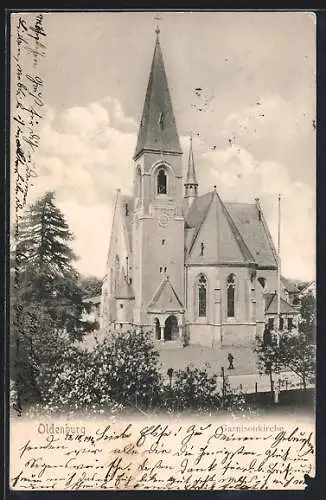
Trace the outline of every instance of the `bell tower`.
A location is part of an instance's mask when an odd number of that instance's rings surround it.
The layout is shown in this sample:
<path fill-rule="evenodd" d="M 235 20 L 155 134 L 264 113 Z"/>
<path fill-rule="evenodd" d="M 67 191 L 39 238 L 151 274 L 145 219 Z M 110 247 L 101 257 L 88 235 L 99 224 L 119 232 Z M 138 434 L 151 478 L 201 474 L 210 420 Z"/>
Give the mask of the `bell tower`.
<path fill-rule="evenodd" d="M 135 208 L 133 220 L 133 280 L 135 295 L 134 324 L 144 326 L 152 326 L 155 319 L 149 309 L 150 303 L 153 309 L 153 298 L 164 280 L 168 279 L 179 300 L 183 305 L 184 289 L 184 222 L 182 208 L 183 201 L 182 154 L 168 84 L 160 42 L 160 31 L 157 26 L 155 46 L 134 156 L 134 186 Z M 168 312 L 169 305 L 160 303 L 160 310 Z"/>

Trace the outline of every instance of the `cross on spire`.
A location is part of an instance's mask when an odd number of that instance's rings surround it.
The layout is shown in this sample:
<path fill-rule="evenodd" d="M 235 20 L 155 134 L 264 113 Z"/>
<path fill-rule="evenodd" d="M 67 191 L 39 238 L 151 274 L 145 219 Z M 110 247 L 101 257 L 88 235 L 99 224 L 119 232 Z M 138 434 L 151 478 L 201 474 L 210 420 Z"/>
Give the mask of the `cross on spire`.
<path fill-rule="evenodd" d="M 156 20 L 156 27 L 155 31 L 158 36 L 160 32 L 159 24 L 159 21 L 163 20 L 162 19 L 158 14 L 155 18 L 154 16 L 154 20 Z"/>

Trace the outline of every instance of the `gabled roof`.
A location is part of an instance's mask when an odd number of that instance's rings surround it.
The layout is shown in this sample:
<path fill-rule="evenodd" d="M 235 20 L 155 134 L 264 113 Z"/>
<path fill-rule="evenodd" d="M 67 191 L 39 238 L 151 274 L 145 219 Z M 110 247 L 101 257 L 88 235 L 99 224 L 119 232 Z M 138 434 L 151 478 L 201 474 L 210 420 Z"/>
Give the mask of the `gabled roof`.
<path fill-rule="evenodd" d="M 245 261 L 253 263 L 255 262 L 253 257 L 241 233 L 238 229 L 225 205 L 215 190 L 195 199 L 190 207 L 189 211 L 185 215 L 185 223 L 186 241 L 188 253 L 190 253 L 203 225 L 206 220 L 212 204 L 214 200 L 218 207 L 218 208 L 222 218 L 223 216 L 227 226 L 231 232 L 238 246 Z M 218 224 L 218 219 L 212 219 L 214 224 Z M 213 227 L 212 229 L 212 235 L 213 233 Z M 220 238 L 223 235 L 219 235 Z"/>
<path fill-rule="evenodd" d="M 158 35 L 157 36 L 146 95 L 143 110 L 134 157 L 135 160 L 143 150 L 170 152 L 180 154 L 182 153 L 170 96 L 163 58 Z"/>
<path fill-rule="evenodd" d="M 267 226 L 264 220 L 261 208 L 258 208 L 256 204 L 240 203 L 225 203 L 226 207 L 243 238 L 253 257 L 258 266 L 265 267 L 277 267 L 277 256 L 275 248 Z"/>
<path fill-rule="evenodd" d="M 265 313 L 268 314 L 277 314 L 277 293 L 275 292 L 273 293 L 267 293 L 264 295 L 265 299 Z M 298 310 L 281 297 L 280 306 L 280 310 L 281 314 L 299 314 Z"/>
<path fill-rule="evenodd" d="M 207 213 L 212 197 L 212 191 L 205 194 L 196 198 L 193 202 L 185 216 L 185 222 L 186 228 L 195 228 L 201 225 Z"/>
<path fill-rule="evenodd" d="M 177 294 L 168 278 L 164 278 L 149 304 L 148 309 L 150 312 L 171 311 L 183 311 L 183 306 Z"/>
<path fill-rule="evenodd" d="M 285 289 L 288 293 L 299 293 L 299 289 L 297 287 L 294 283 L 287 279 L 283 276 L 281 276 L 281 280 Z"/>
<path fill-rule="evenodd" d="M 307 284 L 300 290 L 300 294 L 304 294 L 307 290 L 309 290 L 310 287 L 316 287 L 316 283 L 315 280 L 313 280 Z"/>

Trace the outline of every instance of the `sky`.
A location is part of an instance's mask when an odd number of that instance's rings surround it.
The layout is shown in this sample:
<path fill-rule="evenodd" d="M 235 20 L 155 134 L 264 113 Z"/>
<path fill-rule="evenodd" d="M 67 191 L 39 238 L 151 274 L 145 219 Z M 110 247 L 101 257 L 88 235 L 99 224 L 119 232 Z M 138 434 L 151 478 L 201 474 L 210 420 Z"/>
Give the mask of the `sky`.
<path fill-rule="evenodd" d="M 315 108 L 315 17 L 312 13 L 242 12 L 164 13 L 160 14 L 160 38 L 172 101 L 186 166 L 190 132 L 194 137 L 193 144 L 200 195 L 212 189 L 215 184 L 223 201 L 252 202 L 259 197 L 274 241 L 277 246 L 277 195 L 281 193 L 281 247 L 282 273 L 289 278 L 307 280 L 315 278 L 315 165 L 316 161 Z M 63 212 L 75 236 L 73 247 L 79 258 L 76 264 L 81 273 L 103 277 L 108 249 L 115 192 L 119 188 L 127 194 L 131 194 L 134 170 L 133 156 L 155 42 L 155 12 L 85 12 L 55 13 L 44 13 L 43 27 L 46 33 L 46 55 L 40 60 L 39 71 L 43 80 L 43 115 L 39 129 L 40 145 L 35 157 L 37 176 L 29 193 L 29 203 L 48 190 L 55 190 L 57 203 Z"/>

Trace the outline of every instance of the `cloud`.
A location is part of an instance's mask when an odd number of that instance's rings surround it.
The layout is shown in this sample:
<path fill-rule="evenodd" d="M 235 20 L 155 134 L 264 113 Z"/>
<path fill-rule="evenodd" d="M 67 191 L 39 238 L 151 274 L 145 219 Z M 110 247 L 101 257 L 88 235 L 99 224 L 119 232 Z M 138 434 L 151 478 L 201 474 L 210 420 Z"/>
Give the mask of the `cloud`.
<path fill-rule="evenodd" d="M 306 279 L 313 279 L 315 272 L 315 192 L 307 183 L 291 181 L 286 166 L 279 163 L 268 161 L 257 161 L 248 151 L 234 146 L 221 150 L 202 154 L 200 167 L 199 182 L 204 192 L 216 185 L 219 193 L 224 201 L 245 202 L 253 202 L 255 198 L 259 198 L 275 244 L 277 244 L 278 199 L 278 193 L 281 194 L 281 254 L 283 271 L 288 277 Z M 208 173 L 203 180 L 201 173 L 204 171 Z"/>
<path fill-rule="evenodd" d="M 40 153 L 37 160 L 38 179 L 31 191 L 31 199 L 38 197 L 46 190 L 54 190 L 57 194 L 58 204 L 65 214 L 71 229 L 76 235 L 74 250 L 80 257 L 77 265 L 83 273 L 104 276 L 109 241 L 114 195 L 117 188 L 127 193 L 131 193 L 133 178 L 133 165 L 132 158 L 136 141 L 137 126 L 133 119 L 125 116 L 121 105 L 117 99 L 109 97 L 82 107 L 73 107 L 58 116 L 54 109 L 48 108 L 42 127 Z M 277 241 L 277 194 L 282 193 L 281 249 L 283 272 L 289 277 L 308 279 L 315 277 L 315 193 L 307 183 L 293 180 L 290 174 L 288 151 L 284 162 L 274 160 L 270 148 L 286 148 L 293 139 L 293 130 L 288 130 L 290 122 L 294 123 L 298 118 L 298 112 L 293 118 L 291 105 L 274 97 L 267 97 L 256 104 L 228 117 L 222 128 L 223 146 L 215 147 L 213 151 L 201 136 L 194 136 L 193 147 L 201 194 L 212 189 L 215 184 L 223 201 L 252 202 L 259 197 L 274 240 Z M 181 136 L 181 143 L 184 153 L 184 170 L 187 164 L 190 137 Z M 282 107 L 287 109 L 283 114 L 284 124 L 279 123 L 279 114 Z M 266 115 L 265 122 L 258 114 Z M 257 135 L 252 133 L 256 129 Z"/>
<path fill-rule="evenodd" d="M 245 108 L 239 113 L 232 113 L 227 119 L 220 133 L 224 144 L 230 143 L 238 147 L 247 149 L 258 160 L 268 160 L 284 164 L 293 179 L 300 171 L 305 179 L 314 181 L 315 169 L 315 132 L 313 126 L 313 121 L 315 117 L 315 104 L 313 99 L 304 99 L 302 92 L 299 97 L 289 101 L 278 95 L 270 95 L 259 98 L 252 105 Z M 307 102 L 304 107 L 301 102 Z"/>
<path fill-rule="evenodd" d="M 73 247 L 79 258 L 77 266 L 83 273 L 104 276 L 106 256 L 108 250 L 113 201 L 116 189 L 120 188 L 127 193 L 131 191 L 133 177 L 132 160 L 136 139 L 136 126 L 134 120 L 124 116 L 122 107 L 116 99 L 107 98 L 84 107 L 73 107 L 58 116 L 54 108 L 47 108 L 40 133 L 41 139 L 40 150 L 36 160 L 37 177 L 29 192 L 29 202 L 33 201 L 49 189 L 55 191 L 58 204 L 63 211 L 72 230 L 76 237 Z"/>
<path fill-rule="evenodd" d="M 108 249 L 111 226 L 111 220 L 113 208 L 112 200 L 108 200 L 108 204 L 95 204 L 91 206 L 82 206 L 74 200 L 66 201 L 57 203 L 65 215 L 71 231 L 75 234 L 76 238 L 72 246 L 78 258 L 76 265 L 84 274 L 94 275 L 103 278 L 105 273 L 105 265 Z"/>

